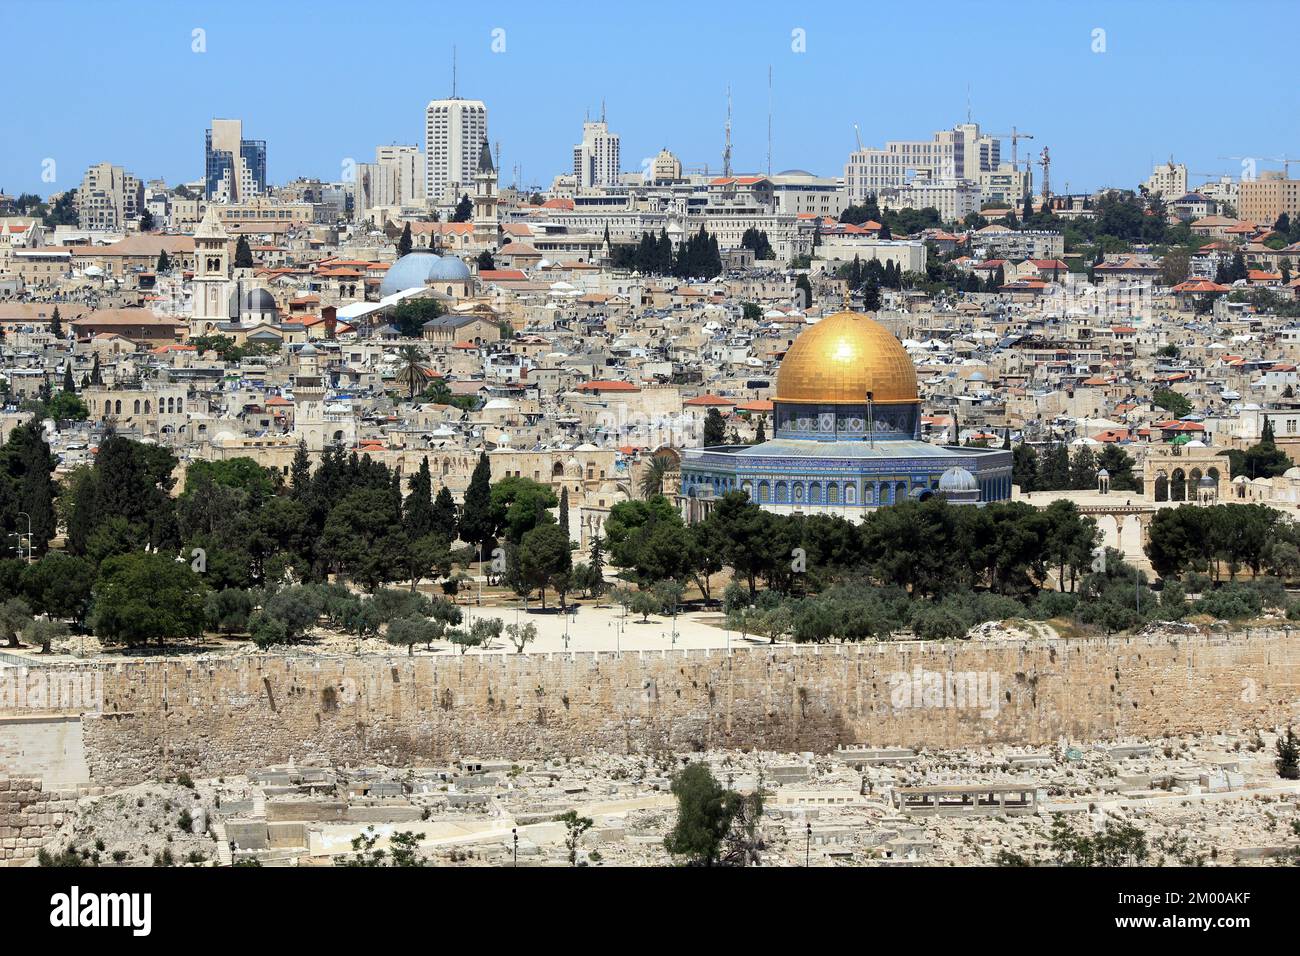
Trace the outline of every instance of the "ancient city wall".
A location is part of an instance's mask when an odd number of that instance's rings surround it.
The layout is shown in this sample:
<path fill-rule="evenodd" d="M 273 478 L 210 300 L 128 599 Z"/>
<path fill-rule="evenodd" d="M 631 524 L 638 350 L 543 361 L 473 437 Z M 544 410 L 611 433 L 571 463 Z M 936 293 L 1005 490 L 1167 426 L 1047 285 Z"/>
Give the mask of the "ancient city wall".
<path fill-rule="evenodd" d="M 917 643 L 706 651 L 339 658 L 269 656 L 175 659 L 101 665 L 104 709 L 83 719 L 84 754 L 95 784 L 115 784 L 174 774 L 217 775 L 277 762 L 318 758 L 344 763 L 424 763 L 461 755 L 520 758 L 604 749 L 619 752 L 730 747 L 825 751 L 843 743 L 943 747 L 1000 742 L 1034 745 L 1054 742 L 1276 726 L 1300 715 L 1300 632 L 1256 631 L 1248 634 L 999 643 Z"/>
<path fill-rule="evenodd" d="M 51 792 L 44 789 L 41 778 L 0 775 L 0 867 L 16 865 L 37 855 L 40 847 L 61 825 L 65 815 L 74 807 L 76 792 Z"/>

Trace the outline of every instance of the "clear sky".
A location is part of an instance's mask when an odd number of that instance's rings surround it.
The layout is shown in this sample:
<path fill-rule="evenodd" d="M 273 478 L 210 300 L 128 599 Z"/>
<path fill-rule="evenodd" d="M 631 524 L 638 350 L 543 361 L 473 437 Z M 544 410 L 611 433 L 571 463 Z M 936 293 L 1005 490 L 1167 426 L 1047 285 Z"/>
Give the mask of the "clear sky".
<path fill-rule="evenodd" d="M 768 67 L 773 75 L 772 171 L 799 168 L 840 176 L 858 122 L 865 145 L 922 137 L 966 119 L 968 86 L 973 120 L 1001 133 L 1015 125 L 1036 135 L 1021 151 L 1051 147 L 1053 191 L 1135 185 L 1170 154 L 1195 174 L 1242 171 L 1239 158 L 1300 154 L 1294 44 L 1295 3 L 1179 0 L 845 2 L 557 2 L 444 3 L 439 0 L 0 0 L 9 91 L 0 121 L 0 190 L 47 194 L 77 185 L 86 166 L 108 160 L 141 176 L 175 183 L 201 176 L 204 131 L 213 116 L 243 118 L 246 138 L 267 140 L 268 176 L 278 184 L 300 175 L 338 180 L 345 160 L 370 161 L 377 143 L 423 143 L 423 109 L 429 99 L 450 94 L 452 46 L 458 48 L 459 95 L 487 101 L 490 139 L 501 146 L 502 181 L 546 185 L 569 166 L 585 112 L 598 116 L 603 97 L 611 127 L 622 136 L 623 167 L 633 171 L 665 145 L 688 165 L 720 168 L 728 84 L 733 97 L 733 169 L 762 172 L 767 168 Z M 54 182 L 41 180 L 47 159 L 54 159 Z M 199 29 L 207 50 L 193 52 Z"/>

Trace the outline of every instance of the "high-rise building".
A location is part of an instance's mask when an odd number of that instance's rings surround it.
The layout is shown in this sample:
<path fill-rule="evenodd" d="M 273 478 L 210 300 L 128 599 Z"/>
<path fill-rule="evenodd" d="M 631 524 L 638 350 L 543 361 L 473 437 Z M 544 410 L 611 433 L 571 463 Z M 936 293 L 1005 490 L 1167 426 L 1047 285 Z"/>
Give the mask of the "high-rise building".
<path fill-rule="evenodd" d="M 609 131 L 603 115 L 601 121 L 584 121 L 582 142 L 573 147 L 573 172 L 576 186 L 578 189 L 618 185 L 620 170 L 620 136 Z"/>
<path fill-rule="evenodd" d="M 1146 190 L 1149 195 L 1159 194 L 1167 203 L 1182 198 L 1188 191 L 1188 172 L 1185 164 L 1175 164 L 1171 157 L 1170 161 L 1155 166 L 1150 177 L 1144 184 Z"/>
<path fill-rule="evenodd" d="M 358 223 L 370 218 L 370 211 L 376 207 L 393 206 L 397 207 L 422 204 L 426 194 L 425 157 L 415 145 L 389 145 L 376 147 L 376 162 L 359 164 L 357 168 L 354 207 L 354 218 Z"/>
<path fill-rule="evenodd" d="M 1260 225 L 1272 226 L 1284 212 L 1292 222 L 1300 215 L 1300 180 L 1289 179 L 1283 171 L 1263 171 L 1256 179 L 1250 180 L 1243 177 L 1239 185 L 1238 217 Z"/>
<path fill-rule="evenodd" d="M 206 132 L 205 145 L 205 197 L 210 200 L 225 202 L 241 202 L 266 191 L 266 143 L 262 140 L 246 140 L 242 138 L 242 121 L 233 119 L 214 119 Z"/>
<path fill-rule="evenodd" d="M 951 129 L 936 132 L 931 139 L 922 141 L 888 141 L 882 149 L 865 148 L 852 152 L 845 167 L 845 187 L 849 204 L 859 204 L 884 189 L 896 189 L 909 186 L 918 181 L 934 183 L 961 180 L 978 182 L 980 172 L 991 172 L 1002 166 L 999 139 L 981 132 L 977 123 L 963 123 Z"/>
<path fill-rule="evenodd" d="M 139 216 L 144 207 L 144 189 L 141 181 L 121 167 L 106 162 L 88 168 L 76 195 L 76 204 L 79 228 L 89 230 L 120 231 L 126 229 L 126 222 Z"/>
<path fill-rule="evenodd" d="M 427 199 L 435 203 L 442 202 L 454 195 L 465 194 L 473 182 L 482 143 L 487 134 L 487 110 L 483 101 L 452 98 L 431 101 L 426 108 L 425 182 Z"/>

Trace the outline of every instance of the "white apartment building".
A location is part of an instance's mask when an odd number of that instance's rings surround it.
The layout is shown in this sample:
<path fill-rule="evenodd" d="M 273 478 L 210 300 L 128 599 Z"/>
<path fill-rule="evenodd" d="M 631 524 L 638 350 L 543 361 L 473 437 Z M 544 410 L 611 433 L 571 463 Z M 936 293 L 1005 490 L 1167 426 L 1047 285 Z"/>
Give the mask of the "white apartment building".
<path fill-rule="evenodd" d="M 620 172 L 620 136 L 610 132 L 606 122 L 602 120 L 584 122 L 582 142 L 573 147 L 573 171 L 576 188 L 581 189 L 618 185 Z"/>
<path fill-rule="evenodd" d="M 947 179 L 938 181 L 916 181 L 904 186 L 883 188 L 877 193 L 880 206 L 897 210 L 906 208 L 921 209 L 932 207 L 938 211 L 941 221 L 959 223 L 970 213 L 979 211 L 981 204 L 981 191 L 977 183 L 964 179 Z"/>
<path fill-rule="evenodd" d="M 1239 204 L 1239 185 L 1230 175 L 1225 175 L 1197 187 L 1196 192 L 1218 203 L 1221 213 L 1225 206 L 1231 207 L 1231 211 L 1236 211 Z"/>
<path fill-rule="evenodd" d="M 1144 186 L 1149 195 L 1160 194 L 1167 203 L 1180 198 L 1188 192 L 1187 177 L 1187 168 L 1185 164 L 1175 164 L 1172 160 L 1155 166 L 1150 177 L 1145 181 Z"/>
<path fill-rule="evenodd" d="M 788 170 L 771 176 L 772 189 L 776 212 L 791 215 L 810 215 L 824 217 L 838 218 L 847 204 L 846 192 L 842 180 L 831 177 L 820 177 L 802 170 Z"/>
<path fill-rule="evenodd" d="M 142 181 L 119 166 L 103 163 L 88 168 L 76 195 L 79 229 L 120 232 L 126 230 L 126 222 L 139 216 L 144 207 L 144 190 Z"/>
<path fill-rule="evenodd" d="M 454 196 L 471 192 L 482 143 L 487 135 L 487 110 L 484 101 L 453 98 L 431 101 L 426 108 L 425 179 L 425 195 L 431 202 L 442 203 Z"/>

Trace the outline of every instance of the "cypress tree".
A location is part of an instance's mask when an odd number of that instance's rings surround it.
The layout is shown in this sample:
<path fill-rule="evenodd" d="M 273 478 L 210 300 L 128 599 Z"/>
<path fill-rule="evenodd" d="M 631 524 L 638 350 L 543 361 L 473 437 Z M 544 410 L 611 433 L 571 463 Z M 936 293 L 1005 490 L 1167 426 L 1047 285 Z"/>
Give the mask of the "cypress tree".
<path fill-rule="evenodd" d="M 63 386 L 62 391 L 69 393 L 75 393 L 76 389 L 72 369 L 72 364 L 70 360 L 65 363 Z"/>
<path fill-rule="evenodd" d="M 92 369 L 90 375 L 90 385 L 100 387 L 103 385 L 99 353 L 97 352 L 93 354 L 92 365 Z"/>
<path fill-rule="evenodd" d="M 311 489 L 311 468 L 305 442 L 300 440 L 291 465 L 291 493 L 293 498 L 301 501 Z M 98 368 L 96 355 L 96 369 Z"/>
<path fill-rule="evenodd" d="M 558 523 L 560 528 L 565 532 L 566 536 L 569 534 L 569 503 L 567 486 L 563 486 L 560 495 L 558 511 Z"/>
<path fill-rule="evenodd" d="M 460 536 L 466 543 L 474 545 L 487 544 L 493 538 L 495 527 L 491 512 L 491 472 L 489 460 L 486 452 L 482 452 L 473 472 L 465 496 L 460 525 Z"/>
<path fill-rule="evenodd" d="M 412 249 L 412 239 L 410 223 L 406 222 L 397 245 L 397 253 L 399 258 L 410 253 Z"/>
<path fill-rule="evenodd" d="M 413 541 L 428 535 L 434 530 L 434 521 L 431 476 L 427 456 L 422 459 L 419 470 L 409 479 L 409 492 L 403 504 L 403 526 L 409 540 Z"/>
<path fill-rule="evenodd" d="M 234 263 L 234 268 L 254 268 L 254 262 L 249 244 L 246 236 L 241 235 L 238 240 L 236 248 Z"/>
<path fill-rule="evenodd" d="M 598 535 L 593 535 L 591 542 L 588 563 L 590 571 L 590 592 L 594 597 L 598 597 L 605 592 L 605 583 L 603 575 L 604 564 L 603 557 L 603 545 L 602 538 Z"/>
<path fill-rule="evenodd" d="M 449 542 L 456 540 L 457 536 L 457 517 L 455 503 L 450 491 L 444 484 L 440 489 L 434 501 L 433 512 L 433 533 L 445 538 Z"/>
<path fill-rule="evenodd" d="M 59 309 L 55 305 L 51 318 L 49 330 L 52 335 L 57 338 L 62 338 L 63 334 Z"/>

